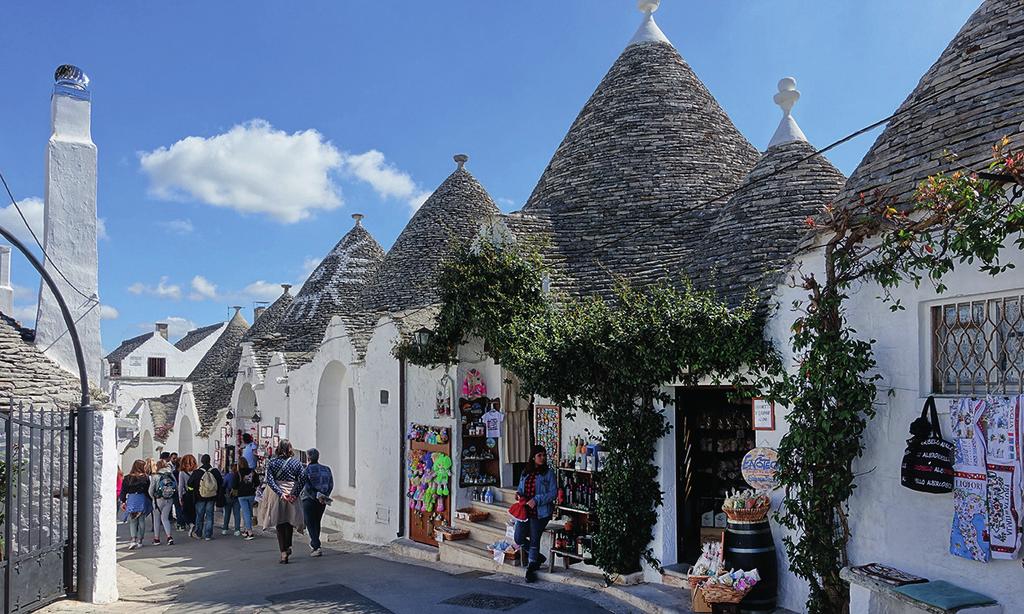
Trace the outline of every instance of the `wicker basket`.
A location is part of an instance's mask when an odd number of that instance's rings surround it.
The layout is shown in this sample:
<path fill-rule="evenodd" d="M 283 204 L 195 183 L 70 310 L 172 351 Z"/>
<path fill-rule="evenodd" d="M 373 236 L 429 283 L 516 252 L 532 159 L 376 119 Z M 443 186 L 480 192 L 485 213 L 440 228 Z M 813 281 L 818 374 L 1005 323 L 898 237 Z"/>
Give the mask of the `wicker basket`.
<path fill-rule="evenodd" d="M 709 604 L 715 603 L 736 604 L 741 602 L 750 589 L 742 591 L 736 590 L 735 588 L 718 584 L 704 584 L 700 586 L 704 599 Z"/>
<path fill-rule="evenodd" d="M 476 509 L 472 507 L 458 509 L 455 513 L 455 517 L 470 522 L 480 522 L 486 520 L 489 516 L 489 512 Z"/>
<path fill-rule="evenodd" d="M 709 578 L 711 576 L 701 575 L 688 575 L 687 579 L 691 590 L 698 588 L 698 586 Z"/>
<path fill-rule="evenodd" d="M 736 522 L 756 522 L 764 520 L 767 516 L 771 508 L 770 504 L 759 507 L 744 509 L 735 509 L 723 508 L 723 511 L 729 520 Z"/>

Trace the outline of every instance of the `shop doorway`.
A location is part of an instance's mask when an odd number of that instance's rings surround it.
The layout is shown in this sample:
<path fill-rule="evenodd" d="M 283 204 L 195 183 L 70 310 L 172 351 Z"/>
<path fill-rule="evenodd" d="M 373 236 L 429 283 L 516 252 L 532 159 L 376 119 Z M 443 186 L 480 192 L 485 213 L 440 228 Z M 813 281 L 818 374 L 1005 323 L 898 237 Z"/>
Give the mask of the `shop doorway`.
<path fill-rule="evenodd" d="M 732 389 L 723 387 L 678 387 L 676 391 L 677 426 L 675 430 L 676 440 L 677 474 L 676 495 L 678 552 L 680 562 L 693 562 L 698 558 L 703 541 L 720 540 L 725 526 L 725 517 L 721 510 L 722 504 L 729 491 L 747 488 L 740 471 L 742 457 L 755 446 L 750 400 L 740 402 L 729 398 Z"/>

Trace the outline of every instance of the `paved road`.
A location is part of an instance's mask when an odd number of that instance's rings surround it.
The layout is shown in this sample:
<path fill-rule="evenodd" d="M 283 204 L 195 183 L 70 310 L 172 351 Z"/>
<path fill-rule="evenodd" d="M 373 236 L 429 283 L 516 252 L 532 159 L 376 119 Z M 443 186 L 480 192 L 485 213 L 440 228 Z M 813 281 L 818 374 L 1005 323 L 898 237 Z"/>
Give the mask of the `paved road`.
<path fill-rule="evenodd" d="M 208 542 L 179 537 L 175 546 L 147 546 L 135 551 L 126 550 L 125 535 L 119 545 L 119 562 L 128 573 L 121 573 L 122 601 L 113 609 L 108 606 L 98 611 L 190 613 L 195 612 L 237 612 L 436 613 L 482 614 L 491 611 L 568 614 L 629 611 L 593 590 L 540 583 L 528 586 L 517 579 L 489 575 L 439 563 L 410 563 L 383 549 L 344 543 L 332 544 L 321 558 L 310 558 L 306 540 L 298 535 L 290 565 L 277 565 L 276 540 L 272 531 L 248 542 L 233 536 L 219 536 L 219 528 L 214 540 Z M 127 528 L 122 524 L 118 532 L 125 533 Z"/>

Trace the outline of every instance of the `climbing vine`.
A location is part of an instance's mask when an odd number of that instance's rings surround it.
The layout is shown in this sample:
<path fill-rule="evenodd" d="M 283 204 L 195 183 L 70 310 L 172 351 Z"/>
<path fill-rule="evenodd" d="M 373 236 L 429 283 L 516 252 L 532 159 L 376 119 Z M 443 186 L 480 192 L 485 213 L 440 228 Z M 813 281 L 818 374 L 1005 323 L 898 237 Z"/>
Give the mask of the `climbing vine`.
<path fill-rule="evenodd" d="M 662 387 L 671 380 L 695 384 L 703 378 L 729 382 L 741 390 L 763 389 L 769 374 L 777 373 L 780 364 L 762 337 L 762 321 L 755 312 L 753 298 L 741 308 L 731 310 L 711 293 L 699 292 L 685 284 L 681 289 L 663 285 L 640 289 L 620 285 L 611 301 L 599 298 L 548 300 L 543 291 L 544 270 L 538 251 L 525 246 L 482 242 L 459 250 L 443 267 L 438 286 L 443 301 L 430 342 L 423 347 L 406 340 L 395 348 L 395 355 L 426 366 L 453 363 L 458 345 L 474 334 L 484 339 L 491 355 L 520 378 L 524 388 L 560 404 L 568 417 L 583 411 L 597 420 L 609 455 L 600 479 L 601 492 L 597 512 L 600 528 L 593 546 L 595 562 L 611 575 L 638 572 L 642 559 L 658 566 L 649 546 L 662 498 L 654 456 L 657 443 L 670 429 L 662 409 L 673 401 Z"/>
<path fill-rule="evenodd" d="M 1008 238 L 1014 237 L 1016 248 L 1024 248 L 1023 153 L 1009 151 L 1006 139 L 994 147 L 994 160 L 985 174 L 962 170 L 937 174 L 920 183 L 910 203 L 900 203 L 881 192 L 862 196 L 849 207 L 826 206 L 820 219 L 807 219 L 807 225 L 821 230 L 824 237 L 822 273 L 800 273 L 799 284 L 807 292 L 809 300 L 795 304 L 799 314 L 792 327 L 792 347 L 800 365 L 796 373 L 780 378 L 771 392 L 789 406 L 788 430 L 779 447 L 779 477 L 786 494 L 778 521 L 794 532 L 784 539 L 791 571 L 809 581 L 810 591 L 807 612 L 831 614 L 848 610 L 848 593 L 838 573 L 846 563 L 846 546 L 850 538 L 846 505 L 855 488 L 854 461 L 864 452 L 863 433 L 874 412 L 877 375 L 870 341 L 859 339 L 847 321 L 844 302 L 854 288 L 873 281 L 894 310 L 903 309 L 892 291 L 901 283 L 929 280 L 939 292 L 945 289 L 941 279 L 958 264 L 977 264 L 981 270 L 994 275 L 1013 267 L 998 258 Z"/>

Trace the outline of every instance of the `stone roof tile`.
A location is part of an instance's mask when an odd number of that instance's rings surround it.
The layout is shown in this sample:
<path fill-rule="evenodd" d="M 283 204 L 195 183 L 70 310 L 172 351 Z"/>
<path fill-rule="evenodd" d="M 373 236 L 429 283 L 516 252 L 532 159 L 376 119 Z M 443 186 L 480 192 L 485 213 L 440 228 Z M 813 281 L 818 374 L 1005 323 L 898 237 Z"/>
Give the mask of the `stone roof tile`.
<path fill-rule="evenodd" d="M 208 433 L 220 410 L 229 406 L 241 354 L 241 339 L 250 326 L 237 309 L 236 312 L 216 341 L 185 380 L 191 383 L 196 408 L 201 424 L 200 435 Z"/>

